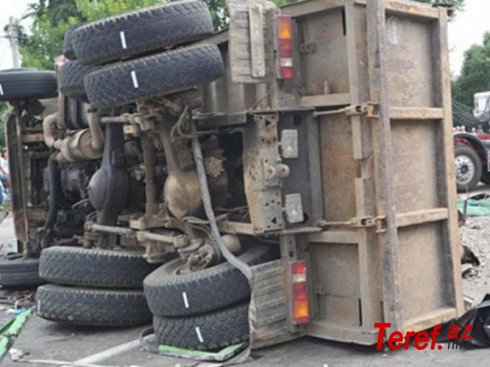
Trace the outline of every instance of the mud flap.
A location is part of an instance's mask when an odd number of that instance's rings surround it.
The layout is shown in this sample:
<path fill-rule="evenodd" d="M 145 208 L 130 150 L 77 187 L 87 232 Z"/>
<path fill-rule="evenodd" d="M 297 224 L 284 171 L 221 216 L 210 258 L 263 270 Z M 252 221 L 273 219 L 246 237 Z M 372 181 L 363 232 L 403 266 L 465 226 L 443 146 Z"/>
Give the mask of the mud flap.
<path fill-rule="evenodd" d="M 277 260 L 272 262 L 266 263 L 251 267 L 253 276 L 250 281 L 251 291 L 251 301 L 249 309 L 250 339 L 250 343 L 251 349 L 257 349 L 285 342 L 301 337 L 301 333 L 293 329 L 290 317 L 289 307 L 284 270 L 281 260 Z"/>

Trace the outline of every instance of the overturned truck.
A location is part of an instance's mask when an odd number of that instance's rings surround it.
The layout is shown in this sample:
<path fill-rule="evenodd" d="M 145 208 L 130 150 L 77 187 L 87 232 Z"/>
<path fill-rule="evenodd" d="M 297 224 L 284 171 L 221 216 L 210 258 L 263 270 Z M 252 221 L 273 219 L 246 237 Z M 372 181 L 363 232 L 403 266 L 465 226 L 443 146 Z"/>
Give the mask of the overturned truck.
<path fill-rule="evenodd" d="M 40 275 L 53 284 L 38 288 L 37 309 L 39 316 L 56 321 L 95 325 L 139 324 L 152 319 L 159 343 L 208 351 L 248 339 L 254 348 L 269 345 L 305 335 L 360 344 L 375 344 L 378 336 L 375 322 L 390 322 L 393 330 L 421 330 L 457 317 L 463 311 L 457 230 L 456 193 L 447 36 L 447 9 L 406 1 L 308 0 L 278 8 L 267 0 L 229 1 L 230 28 L 215 34 L 206 4 L 195 0 L 184 0 L 80 25 L 69 31 L 65 40 L 67 61 L 60 72 L 60 112 L 43 119 L 44 137 L 50 153 L 47 168 L 49 199 L 42 237 Z M 57 221 L 69 214 L 79 219 L 79 233 L 66 235 Z"/>

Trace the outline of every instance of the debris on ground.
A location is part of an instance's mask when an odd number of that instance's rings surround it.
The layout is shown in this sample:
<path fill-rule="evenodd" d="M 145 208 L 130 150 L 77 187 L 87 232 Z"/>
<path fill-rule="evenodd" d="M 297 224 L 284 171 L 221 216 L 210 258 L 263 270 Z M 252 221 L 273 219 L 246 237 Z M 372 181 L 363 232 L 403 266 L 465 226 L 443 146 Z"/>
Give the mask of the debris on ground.
<path fill-rule="evenodd" d="M 490 195 L 486 193 L 483 194 L 478 194 L 470 197 L 464 200 L 459 200 L 457 206 L 459 211 L 463 213 L 465 217 L 490 217 Z"/>
<path fill-rule="evenodd" d="M 465 225 L 460 228 L 460 236 L 463 247 L 462 256 L 464 284 L 464 293 L 477 300 L 480 300 L 484 294 L 488 293 L 490 277 L 490 217 L 468 217 Z"/>
<path fill-rule="evenodd" d="M 7 352 L 27 320 L 31 315 L 31 311 L 27 310 L 15 316 L 8 322 L 1 327 L 0 328 L 0 359 L 4 357 L 5 353 Z"/>
<path fill-rule="evenodd" d="M 445 326 L 457 325 L 459 330 L 464 330 L 469 326 L 473 327 L 467 334 L 461 333 L 457 340 L 443 340 L 446 341 L 452 341 L 466 348 L 486 348 L 490 347 L 490 294 L 487 294 L 483 299 L 482 303 L 474 307 L 468 311 L 461 317 L 457 320 L 449 323 Z"/>

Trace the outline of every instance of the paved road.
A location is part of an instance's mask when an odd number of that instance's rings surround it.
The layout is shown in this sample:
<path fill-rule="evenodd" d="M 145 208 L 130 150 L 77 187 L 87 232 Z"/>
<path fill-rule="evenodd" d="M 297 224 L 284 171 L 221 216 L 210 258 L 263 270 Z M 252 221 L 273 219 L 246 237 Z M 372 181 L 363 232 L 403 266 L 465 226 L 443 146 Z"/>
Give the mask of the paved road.
<path fill-rule="evenodd" d="M 412 348 L 406 351 L 385 353 L 375 351 L 373 348 L 330 342 L 312 338 L 304 338 L 293 342 L 254 352 L 249 362 L 243 365 L 247 367 L 259 367 L 268 366 L 275 367 L 290 366 L 313 367 L 350 367 L 427 366 L 486 367 L 490 366 L 490 350 L 482 350 L 465 351 L 457 350 L 427 351 L 418 351 Z M 26 324 L 21 334 L 12 347 L 28 354 L 24 357 L 30 360 L 52 361 L 45 363 L 13 363 L 8 356 L 1 363 L 1 367 L 35 367 L 60 365 L 61 361 L 76 361 L 137 340 L 140 333 L 144 328 L 128 329 L 102 329 L 65 326 L 49 322 L 33 316 Z M 96 358 L 94 363 L 105 366 L 175 367 L 197 366 L 195 362 L 151 355 L 132 343 L 132 348 L 120 351 L 114 355 L 104 359 Z M 8 219 L 0 225 L 0 243 L 12 243 L 12 220 Z"/>

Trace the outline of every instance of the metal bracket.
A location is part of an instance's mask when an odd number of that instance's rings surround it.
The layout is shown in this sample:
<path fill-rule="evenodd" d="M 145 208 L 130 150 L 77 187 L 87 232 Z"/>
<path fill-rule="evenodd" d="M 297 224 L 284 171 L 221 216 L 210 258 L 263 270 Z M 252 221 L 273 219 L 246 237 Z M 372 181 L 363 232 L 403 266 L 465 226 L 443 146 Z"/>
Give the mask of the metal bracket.
<path fill-rule="evenodd" d="M 298 223 L 302 223 L 304 220 L 304 215 L 301 194 L 290 194 L 285 196 L 285 210 L 288 222 L 292 224 Z"/>
<path fill-rule="evenodd" d="M 379 109 L 379 105 L 375 102 L 370 102 L 370 101 L 362 104 L 354 105 L 349 106 L 345 108 L 345 113 L 347 116 L 364 115 L 365 115 L 370 118 L 375 118 L 379 117 L 378 113 Z"/>
<path fill-rule="evenodd" d="M 353 218 L 350 222 L 352 227 L 364 228 L 375 227 L 377 233 L 382 233 L 386 232 L 386 221 L 385 223 L 386 217 L 384 216 L 380 216 L 376 217 L 365 217 Z"/>
<path fill-rule="evenodd" d="M 283 130 L 281 133 L 281 138 L 280 145 L 281 149 L 282 157 L 286 159 L 294 159 L 299 157 L 299 135 L 297 130 Z"/>

